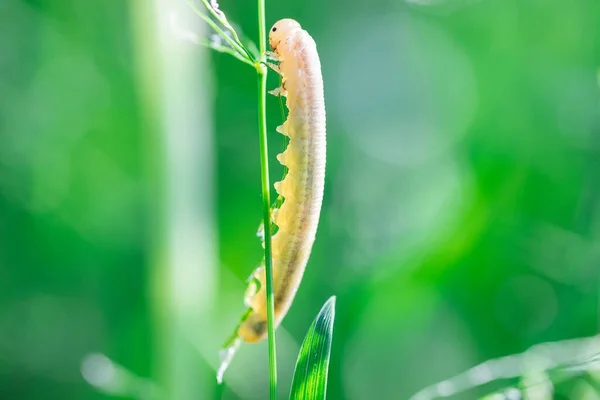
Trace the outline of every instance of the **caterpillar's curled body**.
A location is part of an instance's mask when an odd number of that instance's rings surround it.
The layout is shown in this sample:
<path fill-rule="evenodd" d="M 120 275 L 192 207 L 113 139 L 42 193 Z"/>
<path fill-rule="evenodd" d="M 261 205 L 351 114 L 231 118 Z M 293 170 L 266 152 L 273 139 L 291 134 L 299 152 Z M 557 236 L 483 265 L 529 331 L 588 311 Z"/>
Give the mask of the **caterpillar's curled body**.
<path fill-rule="evenodd" d="M 315 238 L 323 198 L 326 154 L 325 108 L 321 65 L 314 40 L 295 20 L 283 19 L 274 24 L 269 35 L 270 46 L 279 64 L 276 68 L 282 77 L 282 86 L 273 92 L 286 97 L 289 118 L 276 130 L 289 138 L 288 147 L 276 157 L 288 170 L 284 179 L 274 185 L 277 193 L 285 199 L 280 208 L 272 212 L 272 219 L 279 229 L 272 237 L 272 256 L 274 296 L 274 324 L 278 327 L 291 305 L 301 281 Z M 252 274 L 245 296 L 245 303 L 249 307 L 232 338 L 221 354 L 222 362 L 217 375 L 220 382 L 224 373 L 241 341 L 252 343 L 262 340 L 267 337 L 266 275 L 263 262 Z"/>
<path fill-rule="evenodd" d="M 279 94 L 286 97 L 286 104 L 289 111 L 287 120 L 277 130 L 289 138 L 289 143 L 284 152 L 278 155 L 277 159 L 288 168 L 288 173 L 282 181 L 275 184 L 275 191 L 285 199 L 279 210 L 274 211 L 273 221 L 279 228 L 272 238 L 272 249 L 275 319 L 275 327 L 279 325 L 290 307 L 303 275 L 315 239 L 323 195 L 326 157 L 325 107 L 321 66 L 314 40 L 295 20 L 283 19 L 274 24 L 269 34 L 269 44 L 279 63 L 278 69 L 282 77 L 282 86 L 278 90 Z M 254 279 L 248 287 L 245 300 L 250 309 L 246 317 L 241 323 L 237 333 L 244 342 L 256 342 L 265 338 L 267 333 L 267 312 L 265 290 L 265 268 L 261 265 L 253 274 Z"/>

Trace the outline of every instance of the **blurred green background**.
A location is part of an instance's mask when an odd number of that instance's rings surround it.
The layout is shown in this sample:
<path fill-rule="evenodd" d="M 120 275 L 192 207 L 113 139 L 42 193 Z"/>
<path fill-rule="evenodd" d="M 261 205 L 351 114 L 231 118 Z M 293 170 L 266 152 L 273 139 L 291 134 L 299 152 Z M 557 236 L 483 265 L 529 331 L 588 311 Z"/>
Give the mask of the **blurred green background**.
<path fill-rule="evenodd" d="M 533 344 L 596 335 L 600 326 L 600 85 L 600 3 L 596 0 L 473 0 L 267 1 L 267 25 L 285 17 L 295 18 L 314 36 L 322 60 L 327 111 L 328 157 L 325 196 L 318 234 L 302 286 L 278 334 L 280 393 L 285 399 L 299 346 L 313 318 L 330 295 L 338 296 L 328 394 L 331 399 L 406 399 L 424 387 L 446 379 L 488 359 L 524 351 Z M 198 18 L 179 0 L 0 1 L 0 399 L 103 399 L 108 397 L 194 399 L 266 399 L 268 394 L 267 343 L 243 346 L 226 375 L 226 386 L 216 389 L 215 374 L 219 348 L 242 314 L 244 281 L 261 258 L 261 245 L 255 234 L 261 218 L 260 178 L 255 72 L 230 56 L 211 52 L 186 40 L 210 35 Z M 253 1 L 221 0 L 220 6 L 248 37 L 257 37 L 256 5 Z M 277 181 L 283 171 L 274 158 L 282 149 L 279 101 L 268 97 L 271 179 Z M 557 385 L 555 398 L 578 398 L 587 379 Z M 493 382 L 452 398 L 471 399 L 516 381 Z M 269 86 L 274 89 L 278 79 L 271 73 Z"/>

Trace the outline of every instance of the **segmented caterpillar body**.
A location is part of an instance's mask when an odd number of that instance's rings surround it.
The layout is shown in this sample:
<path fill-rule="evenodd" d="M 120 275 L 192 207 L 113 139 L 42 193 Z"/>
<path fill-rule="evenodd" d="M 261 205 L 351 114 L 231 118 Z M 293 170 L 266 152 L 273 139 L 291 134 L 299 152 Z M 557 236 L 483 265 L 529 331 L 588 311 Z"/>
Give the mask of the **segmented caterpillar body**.
<path fill-rule="evenodd" d="M 324 95 L 320 61 L 314 40 L 297 22 L 291 19 L 283 19 L 274 24 L 269 35 L 270 45 L 279 62 L 279 71 L 282 77 L 282 86 L 275 91 L 286 97 L 286 104 L 289 111 L 287 120 L 276 130 L 289 137 L 289 143 L 285 151 L 276 157 L 289 170 L 283 181 L 275 183 L 275 189 L 285 200 L 279 210 L 274 210 L 273 221 L 279 228 L 272 238 L 272 248 L 275 320 L 277 328 L 290 307 L 303 275 L 315 238 L 323 197 L 326 156 L 326 137 Z M 262 265 L 253 272 L 253 280 L 247 289 L 245 301 L 250 309 L 236 332 L 243 341 L 256 342 L 265 338 L 267 333 L 267 312 L 265 290 L 265 270 Z"/>

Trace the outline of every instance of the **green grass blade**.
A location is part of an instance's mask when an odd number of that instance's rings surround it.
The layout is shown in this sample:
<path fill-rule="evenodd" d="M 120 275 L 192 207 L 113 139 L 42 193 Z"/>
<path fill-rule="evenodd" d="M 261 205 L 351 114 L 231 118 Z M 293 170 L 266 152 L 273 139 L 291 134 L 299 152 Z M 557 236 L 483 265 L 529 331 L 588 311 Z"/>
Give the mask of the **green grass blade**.
<path fill-rule="evenodd" d="M 335 296 L 332 296 L 324 305 L 315 319 L 303 341 L 296 364 L 290 395 L 290 400 L 321 400 L 326 398 L 327 379 L 333 334 L 333 329 L 335 314 Z"/>

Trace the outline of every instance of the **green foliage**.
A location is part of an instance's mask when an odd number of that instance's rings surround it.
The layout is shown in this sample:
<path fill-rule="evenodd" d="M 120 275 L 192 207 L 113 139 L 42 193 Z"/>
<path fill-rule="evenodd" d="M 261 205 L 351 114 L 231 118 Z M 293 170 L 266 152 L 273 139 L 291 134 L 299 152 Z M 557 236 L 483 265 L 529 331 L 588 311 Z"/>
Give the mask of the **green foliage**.
<path fill-rule="evenodd" d="M 333 333 L 333 328 L 335 316 L 335 296 L 332 296 L 324 305 L 315 319 L 303 341 L 297 360 L 290 395 L 290 399 L 318 400 L 326 398 L 327 381 Z"/>
<path fill-rule="evenodd" d="M 270 1 L 266 26 L 282 17 L 295 17 L 315 38 L 322 64 L 328 117 L 327 183 L 318 235 L 294 310 L 295 321 L 313 321 L 316 311 L 303 299 L 344 293 L 343 306 L 352 311 L 351 319 L 336 321 L 336 349 L 327 384 L 329 399 L 408 399 L 416 393 L 449 400 L 476 399 L 505 387 L 522 387 L 520 365 L 507 381 L 502 359 L 540 343 L 586 337 L 598 332 L 598 264 L 600 260 L 599 119 L 600 1 L 395 1 L 334 0 L 319 3 L 318 11 L 297 1 Z M 89 352 L 104 352 L 119 365 L 167 389 L 182 390 L 180 398 L 213 399 L 216 386 L 217 350 L 242 312 L 241 283 L 263 255 L 253 236 L 260 206 L 255 66 L 236 59 L 246 52 L 220 40 L 181 1 L 2 1 L 0 99 L 0 359 L 0 398 L 33 400 L 49 398 L 98 400 L 108 398 L 76 372 Z M 264 348 L 248 345 L 234 362 L 221 388 L 224 399 L 267 398 L 268 374 L 255 365 Z M 242 44 L 255 53 L 234 22 L 258 45 L 256 2 L 236 0 L 220 2 Z M 571 376 L 561 384 L 550 370 L 556 398 L 573 399 L 595 398 L 598 374 Z M 267 97 L 271 180 L 284 172 L 274 155 L 281 150 L 279 99 Z M 474 383 L 468 373 L 455 380 L 457 371 L 480 372 L 481 383 L 490 377 L 484 359 L 492 361 L 493 381 L 447 397 L 445 382 Z M 172 34 L 170 12 L 179 5 L 175 21 L 203 43 L 232 51 L 228 54 L 205 51 Z M 288 396 L 294 368 L 279 369 L 280 396 Z M 291 366 L 298 356 L 280 350 L 277 362 Z M 91 368 L 92 377 L 121 376 L 111 369 Z M 162 36 L 173 50 L 159 54 L 155 42 Z M 563 360 L 580 358 L 577 348 L 568 347 Z M 270 73 L 268 90 L 280 84 L 277 75 Z M 218 22 L 199 0 L 196 8 Z"/>

